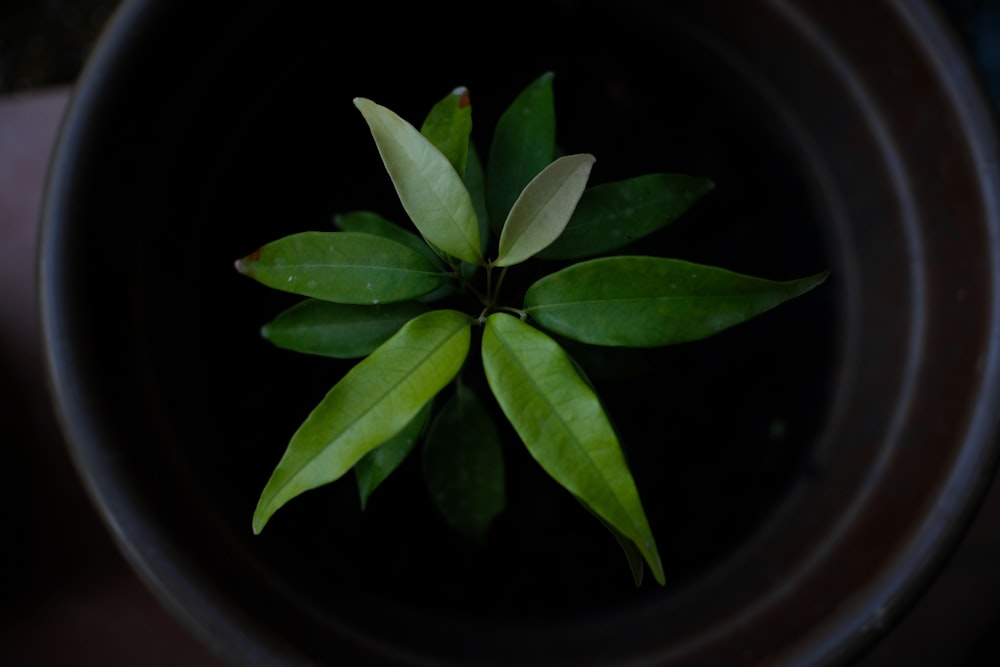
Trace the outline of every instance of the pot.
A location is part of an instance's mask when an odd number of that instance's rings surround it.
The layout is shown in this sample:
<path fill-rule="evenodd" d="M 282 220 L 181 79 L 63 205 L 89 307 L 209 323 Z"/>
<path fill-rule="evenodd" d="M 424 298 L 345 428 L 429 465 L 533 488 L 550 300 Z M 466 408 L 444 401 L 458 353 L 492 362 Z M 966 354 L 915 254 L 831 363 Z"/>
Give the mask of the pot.
<path fill-rule="evenodd" d="M 153 591 L 213 651 L 234 665 L 425 664 L 835 665 L 855 661 L 919 599 L 969 522 L 995 469 L 999 366 L 1000 192 L 996 126 L 966 57 L 932 3 L 884 0 L 835 6 L 821 0 L 717 3 L 565 0 L 508 3 L 481 22 L 458 3 L 299 7 L 262 0 L 246 3 L 127 0 L 117 13 L 77 85 L 48 184 L 41 242 L 41 307 L 53 397 L 77 467 L 120 548 Z M 297 231 L 330 229 L 333 214 L 365 207 L 404 220 L 352 97 L 368 96 L 416 123 L 434 101 L 459 84 L 470 87 L 478 145 L 517 91 L 545 70 L 554 71 L 559 140 L 566 150 L 597 155 L 592 183 L 661 170 L 708 176 L 717 188 L 692 211 L 641 248 L 780 280 L 831 269 L 829 282 L 802 298 L 709 340 L 654 352 L 634 370 L 596 378 L 623 436 L 668 573 L 668 585 L 635 588 L 613 539 L 509 442 L 509 506 L 482 548 L 459 540 L 436 518 L 411 460 L 377 491 L 363 514 L 349 479 L 312 491 L 283 508 L 261 536 L 252 536 L 249 523 L 258 494 L 294 429 L 348 365 L 292 355 L 263 343 L 258 327 L 292 302 L 237 275 L 231 261 L 274 239 Z M 628 355 L 613 358 L 615 369 L 630 369 Z"/>

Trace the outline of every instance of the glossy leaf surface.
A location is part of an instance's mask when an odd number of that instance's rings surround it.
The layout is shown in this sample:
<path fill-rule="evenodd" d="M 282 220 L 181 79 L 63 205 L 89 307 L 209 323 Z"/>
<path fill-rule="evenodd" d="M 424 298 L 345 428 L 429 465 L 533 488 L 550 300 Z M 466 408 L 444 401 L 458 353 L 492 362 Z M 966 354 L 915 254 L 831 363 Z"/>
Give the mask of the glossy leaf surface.
<path fill-rule="evenodd" d="M 597 396 L 576 370 L 572 361 L 555 341 L 533 327 L 506 313 L 495 313 L 487 319 L 483 334 L 482 354 L 487 380 L 503 411 L 536 461 L 559 483 L 586 505 L 590 510 L 638 547 L 658 582 L 664 583 L 662 564 L 633 480 L 616 435 Z"/>
<path fill-rule="evenodd" d="M 280 313 L 276 318 L 262 327 L 261 333 L 264 338 L 278 347 L 298 352 L 344 359 L 358 358 L 368 355 L 394 334 L 408 321 L 427 310 L 427 306 L 415 301 L 405 301 L 374 306 L 336 303 L 314 299 L 307 299 Z"/>
<path fill-rule="evenodd" d="M 554 76 L 550 71 L 538 78 L 522 91 L 501 116 L 496 125 L 487 161 L 487 197 L 489 206 L 490 222 L 496 234 L 500 234 L 500 229 L 514 203 L 525 186 L 543 169 L 552 162 L 555 155 L 555 115 L 552 83 Z"/>
<path fill-rule="evenodd" d="M 414 224 L 427 241 L 448 254 L 473 264 L 481 264 L 479 228 L 472 200 L 460 174 L 454 168 L 448 158 L 414 127 L 390 110 L 364 98 L 356 98 L 355 102 L 368 124 L 380 154 L 402 204 Z"/>
<path fill-rule="evenodd" d="M 445 404 L 430 426 L 423 449 L 423 464 L 426 482 L 433 502 L 446 521 L 458 532 L 475 541 L 482 541 L 493 521 L 505 506 L 505 471 L 502 447 L 492 420 L 476 394 L 463 385 L 459 385 L 454 396 Z"/>
<path fill-rule="evenodd" d="M 588 188 L 583 194 L 570 221 L 558 239 L 540 253 L 539 257 L 551 259 L 578 259 L 600 255 L 619 249 L 669 224 L 680 216 L 714 186 L 708 179 L 678 174 L 657 174 L 645 175 Z"/>
<path fill-rule="evenodd" d="M 750 319 L 817 286 L 825 280 L 826 273 L 789 281 L 773 281 L 732 272 L 721 268 L 666 258 L 634 256 L 618 256 L 581 262 L 544 277 L 529 288 L 525 297 L 525 309 L 532 318 L 548 330 L 581 342 L 600 345 L 647 347 L 669 345 L 702 339 Z"/>
<path fill-rule="evenodd" d="M 560 236 L 569 221 L 584 190 L 595 160 L 591 154 L 569 155 L 555 160 L 530 181 L 513 205 L 505 222 L 499 241 L 498 256 L 494 263 L 498 266 L 508 266 L 522 262 L 548 246 Z"/>
<path fill-rule="evenodd" d="M 472 124 L 470 96 L 466 88 L 461 86 L 434 105 L 422 125 L 420 131 L 431 143 L 441 151 L 460 175 L 465 174 L 469 148 L 469 140 Z"/>
<path fill-rule="evenodd" d="M 358 487 L 361 508 L 365 508 L 371 495 L 391 473 L 397 469 L 415 447 L 428 421 L 434 401 L 429 401 L 404 428 L 401 432 L 363 456 L 353 467 Z"/>
<path fill-rule="evenodd" d="M 274 241 L 236 262 L 237 270 L 271 288 L 328 301 L 352 304 L 381 304 L 411 299 L 434 290 L 448 280 L 449 275 L 421 254 L 395 241 L 374 235 L 350 232 L 302 232 Z"/>
<path fill-rule="evenodd" d="M 470 342 L 470 316 L 451 310 L 434 310 L 411 320 L 391 338 L 348 372 L 329 392 L 295 433 L 261 495 L 253 519 L 253 531 L 258 534 L 273 514 L 288 501 L 306 491 L 338 479 L 366 454 L 399 433 L 436 394 L 454 378 L 466 358 Z"/>

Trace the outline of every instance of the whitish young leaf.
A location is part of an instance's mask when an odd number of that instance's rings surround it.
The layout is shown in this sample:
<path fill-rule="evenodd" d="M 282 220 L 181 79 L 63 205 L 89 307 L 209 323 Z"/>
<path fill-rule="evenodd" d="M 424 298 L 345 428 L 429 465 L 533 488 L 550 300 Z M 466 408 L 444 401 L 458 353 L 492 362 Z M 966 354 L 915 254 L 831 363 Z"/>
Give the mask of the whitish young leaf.
<path fill-rule="evenodd" d="M 581 262 L 544 277 L 530 287 L 525 296 L 525 309 L 532 318 L 548 330 L 578 341 L 597 345 L 656 347 L 701 339 L 748 320 L 821 284 L 826 279 L 826 273 L 788 281 L 774 281 L 735 273 L 724 269 L 675 259 L 635 256 L 617 256 Z"/>
<path fill-rule="evenodd" d="M 364 455 L 353 467 L 358 486 L 361 508 L 365 508 L 371 495 L 391 473 L 395 471 L 415 447 L 428 421 L 434 401 L 429 401 L 405 427 L 402 431 L 386 442 Z"/>
<path fill-rule="evenodd" d="M 452 310 L 435 310 L 416 317 L 405 325 L 392 337 L 348 372 L 330 391 L 295 433 L 263 491 L 253 517 L 253 531 L 258 534 L 276 510 L 293 498 L 309 490 L 338 479 L 366 454 L 399 433 L 434 396 L 454 378 L 467 356 L 471 337 L 469 316 Z"/>
<path fill-rule="evenodd" d="M 543 259 L 577 259 L 602 255 L 621 248 L 673 222 L 714 186 L 708 179 L 679 174 L 655 173 L 590 187 L 583 193 L 570 221 L 558 239 L 537 255 Z"/>
<path fill-rule="evenodd" d="M 577 372 L 572 361 L 555 341 L 516 317 L 503 313 L 493 313 L 485 323 L 482 346 L 483 363 L 489 385 L 505 414 L 536 461 L 559 483 L 639 549 L 658 582 L 665 583 L 662 564 L 632 476 L 615 433 L 596 394 Z"/>
<path fill-rule="evenodd" d="M 558 238 L 567 225 L 584 190 L 595 160 L 591 154 L 569 155 L 555 160 L 530 181 L 513 205 L 503 227 L 499 242 L 498 256 L 494 263 L 498 266 L 510 266 L 524 261 L 545 248 Z"/>
<path fill-rule="evenodd" d="M 555 74 L 547 71 L 524 89 L 500 117 L 496 125 L 487 163 L 487 196 L 489 207 L 490 223 L 498 235 L 511 207 L 523 189 L 533 177 L 553 161 L 555 154 L 555 116 L 552 83 Z"/>
<path fill-rule="evenodd" d="M 430 426 L 423 449 L 423 463 L 426 482 L 433 502 L 447 522 L 458 532 L 475 541 L 482 541 L 493 521 L 505 506 L 505 473 L 502 447 L 491 418 L 475 393 L 463 385 L 459 385 L 454 396 L 445 404 Z"/>
<path fill-rule="evenodd" d="M 456 171 L 447 157 L 414 127 L 390 110 L 364 98 L 356 98 L 354 102 L 368 124 L 382 159 L 404 208 L 417 228 L 427 241 L 448 254 L 473 264 L 483 264 L 480 249 L 479 228 L 472 200 L 460 174 Z"/>
<path fill-rule="evenodd" d="M 374 306 L 335 303 L 313 299 L 306 299 L 279 314 L 276 318 L 262 327 L 261 333 L 264 338 L 279 347 L 297 352 L 343 359 L 359 358 L 368 355 L 400 329 L 408 321 L 429 309 L 417 301 L 405 301 Z"/>
<path fill-rule="evenodd" d="M 421 133 L 446 156 L 459 175 L 465 174 L 469 147 L 469 141 L 472 125 L 470 96 L 466 87 L 458 87 L 432 107 L 421 128 Z"/>
<path fill-rule="evenodd" d="M 448 280 L 449 275 L 421 254 L 395 241 L 374 235 L 350 232 L 302 232 L 274 241 L 236 262 L 237 271 L 271 288 L 328 301 L 352 304 L 381 304 L 411 299 L 434 290 Z"/>

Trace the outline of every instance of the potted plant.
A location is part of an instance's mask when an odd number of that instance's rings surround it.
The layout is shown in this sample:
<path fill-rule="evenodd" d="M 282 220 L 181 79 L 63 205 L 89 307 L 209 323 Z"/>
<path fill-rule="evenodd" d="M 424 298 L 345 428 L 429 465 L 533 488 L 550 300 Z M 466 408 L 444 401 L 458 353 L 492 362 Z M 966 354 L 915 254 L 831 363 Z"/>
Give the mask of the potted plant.
<path fill-rule="evenodd" d="M 42 244 L 42 306 L 55 399 L 82 472 L 125 553 L 159 594 L 212 648 L 235 664 L 594 664 L 826 664 L 854 659 L 902 615 L 960 533 L 995 463 L 997 222 L 994 130 L 975 84 L 954 74 L 965 62 L 931 8 L 923 4 L 831 8 L 819 1 L 705 8 L 702 3 L 514 3 L 478 33 L 460 5 L 354 7 L 349 18 L 328 5 L 295 12 L 274 3 L 200 6 L 196 23 L 183 3 L 140 0 L 125 3 L 80 82 L 61 140 L 47 199 Z M 280 520 L 255 537 L 246 523 L 289 435 L 351 363 L 293 355 L 262 343 L 256 329 L 288 305 L 286 295 L 251 289 L 229 261 L 294 229 L 330 230 L 332 215 L 397 199 L 350 98 L 395 100 L 400 117 L 419 119 L 439 95 L 428 96 L 428 78 L 474 91 L 478 128 L 489 129 L 523 85 L 545 70 L 558 71 L 559 141 L 566 153 L 598 155 L 594 183 L 654 172 L 694 173 L 713 179 L 717 188 L 644 249 L 751 275 L 792 277 L 833 270 L 824 288 L 698 344 L 657 349 L 648 363 L 623 354 L 594 383 L 609 387 L 643 384 L 642 402 L 601 391 L 625 443 L 644 437 L 657 443 L 627 452 L 664 562 L 666 586 L 634 587 L 617 546 L 522 450 L 507 450 L 508 504 L 482 545 L 467 542 L 438 519 L 411 458 L 357 511 L 357 490 L 348 484 L 329 484 L 282 507 Z M 407 54 L 402 60 L 369 57 L 372 51 Z"/>
<path fill-rule="evenodd" d="M 597 370 L 619 361 L 601 354 L 602 348 L 649 349 L 708 338 L 821 285 L 826 273 L 781 283 L 678 259 L 624 253 L 677 217 L 712 186 L 709 181 L 676 174 L 648 174 L 587 189 L 595 158 L 589 154 L 557 156 L 552 73 L 545 73 L 520 93 L 499 120 L 490 147 L 487 173 L 470 138 L 472 110 L 468 88 L 456 88 L 433 106 L 419 130 L 387 108 L 361 97 L 353 101 L 366 120 L 414 232 L 367 210 L 336 217 L 339 230 L 298 232 L 269 243 L 235 262 L 236 270 L 274 289 L 304 297 L 263 328 L 264 337 L 289 350 L 338 359 L 364 358 L 340 379 L 297 430 L 262 493 L 252 522 L 258 534 L 276 511 L 301 494 L 355 472 L 362 505 L 423 439 L 423 466 L 432 499 L 449 525 L 481 542 L 505 504 L 504 452 L 490 407 L 472 387 L 485 384 L 531 456 L 610 530 L 625 550 L 637 586 L 647 566 L 660 585 L 667 583 L 662 562 L 617 432 L 585 367 L 565 349 L 567 341 L 583 345 L 580 354 L 599 357 Z M 509 270 L 536 258 L 580 262 L 546 268 L 511 306 Z M 637 373 L 624 400 L 639 403 L 650 379 Z M 476 374 L 478 351 L 484 376 Z"/>

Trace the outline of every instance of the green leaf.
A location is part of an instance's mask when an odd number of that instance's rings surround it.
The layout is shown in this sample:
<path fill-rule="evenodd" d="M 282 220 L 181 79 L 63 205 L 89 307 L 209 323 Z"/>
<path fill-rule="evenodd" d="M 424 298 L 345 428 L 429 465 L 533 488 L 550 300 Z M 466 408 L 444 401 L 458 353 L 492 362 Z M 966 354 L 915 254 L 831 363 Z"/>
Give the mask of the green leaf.
<path fill-rule="evenodd" d="M 344 359 L 359 358 L 368 355 L 395 333 L 407 322 L 427 310 L 426 306 L 414 301 L 405 301 L 376 306 L 341 304 L 313 299 L 306 299 L 286 310 L 262 327 L 261 333 L 264 338 L 278 347 L 298 352 Z"/>
<path fill-rule="evenodd" d="M 473 264 L 483 264 L 480 250 L 479 227 L 471 198 L 462 178 L 445 155 L 415 128 L 390 110 L 364 98 L 355 98 L 355 104 L 365 118 L 403 207 L 417 228 L 427 241 L 448 254 Z"/>
<path fill-rule="evenodd" d="M 548 246 L 560 236 L 569 221 L 584 190 L 595 160 L 589 153 L 562 157 L 554 161 L 529 182 L 513 205 L 505 222 L 499 241 L 498 256 L 494 264 L 498 266 L 508 266 L 522 262 Z"/>
<path fill-rule="evenodd" d="M 479 154 L 474 145 L 470 144 L 470 148 L 465 173 L 465 183 L 472 199 L 477 216 L 479 227 L 481 243 L 481 254 L 485 256 L 490 238 L 489 218 L 486 206 L 486 196 L 485 175 Z"/>
<path fill-rule="evenodd" d="M 435 265 L 445 266 L 442 262 L 444 257 L 419 236 L 406 230 L 377 214 L 365 211 L 357 211 L 352 213 L 337 215 L 334 219 L 334 223 L 343 230 L 372 234 L 394 240 L 407 246 L 424 256 Z M 418 299 L 423 302 L 433 302 L 455 293 L 455 286 L 450 282 L 446 282 L 436 290 L 423 295 Z M 464 266 L 474 267 L 474 265 L 465 264 Z"/>
<path fill-rule="evenodd" d="M 348 372 L 329 392 L 295 433 L 263 491 L 253 517 L 253 533 L 259 533 L 276 510 L 300 494 L 338 479 L 366 454 L 399 433 L 433 397 L 455 377 L 468 354 L 471 332 L 469 316 L 452 310 L 435 310 L 416 317 L 405 325 L 391 338 Z"/>
<path fill-rule="evenodd" d="M 426 483 L 434 504 L 448 523 L 458 532 L 471 539 L 481 542 L 493 521 L 505 506 L 505 473 L 502 447 L 491 418 L 475 393 L 463 385 L 459 385 L 455 394 L 443 407 L 428 431 L 423 450 L 423 463 Z"/>
<path fill-rule="evenodd" d="M 493 313 L 486 321 L 483 334 L 482 353 L 487 380 L 503 411 L 536 461 L 559 483 L 586 505 L 591 511 L 636 545 L 659 583 L 665 582 L 661 561 L 632 476 L 613 428 L 597 396 L 576 370 L 572 361 L 556 342 L 533 327 L 506 313 Z"/>
<path fill-rule="evenodd" d="M 372 493 L 406 458 L 416 445 L 428 421 L 433 401 L 429 401 L 405 427 L 395 436 L 366 454 L 353 467 L 358 486 L 361 508 L 365 508 Z"/>
<path fill-rule="evenodd" d="M 421 127 L 421 133 L 446 156 L 458 174 L 465 174 L 469 147 L 469 141 L 472 125 L 470 97 L 467 88 L 460 86 L 433 106 Z"/>
<path fill-rule="evenodd" d="M 708 179 L 678 174 L 657 174 L 645 175 L 588 188 L 583 194 L 570 221 L 558 239 L 537 256 L 548 259 L 577 259 L 605 254 L 623 247 L 669 224 L 680 216 L 714 186 Z"/>
<path fill-rule="evenodd" d="M 511 207 L 527 184 L 543 169 L 552 162 L 555 155 L 555 115 L 552 82 L 555 74 L 547 71 L 521 92 L 499 119 L 496 125 L 487 163 L 487 194 L 489 206 L 490 222 L 497 234 Z"/>
<path fill-rule="evenodd" d="M 525 296 L 525 309 L 532 318 L 548 330 L 581 342 L 600 345 L 639 347 L 657 347 L 702 339 L 750 319 L 817 286 L 825 280 L 827 273 L 786 281 L 773 281 L 736 273 L 720 268 L 667 258 L 632 256 L 618 256 L 585 261 L 544 277 L 530 287 Z"/>
<path fill-rule="evenodd" d="M 448 281 L 449 275 L 422 255 L 399 243 L 375 235 L 351 232 L 302 232 L 274 241 L 236 262 L 237 271 L 271 288 L 328 301 L 352 304 L 381 304 L 406 300 L 428 293 Z"/>
<path fill-rule="evenodd" d="M 339 214 L 334 217 L 334 224 L 343 231 L 365 233 L 383 237 L 400 243 L 428 258 L 428 260 L 437 265 L 440 261 L 438 256 L 430 246 L 418 235 L 411 232 L 373 212 L 365 211 L 356 211 L 343 214 Z"/>

